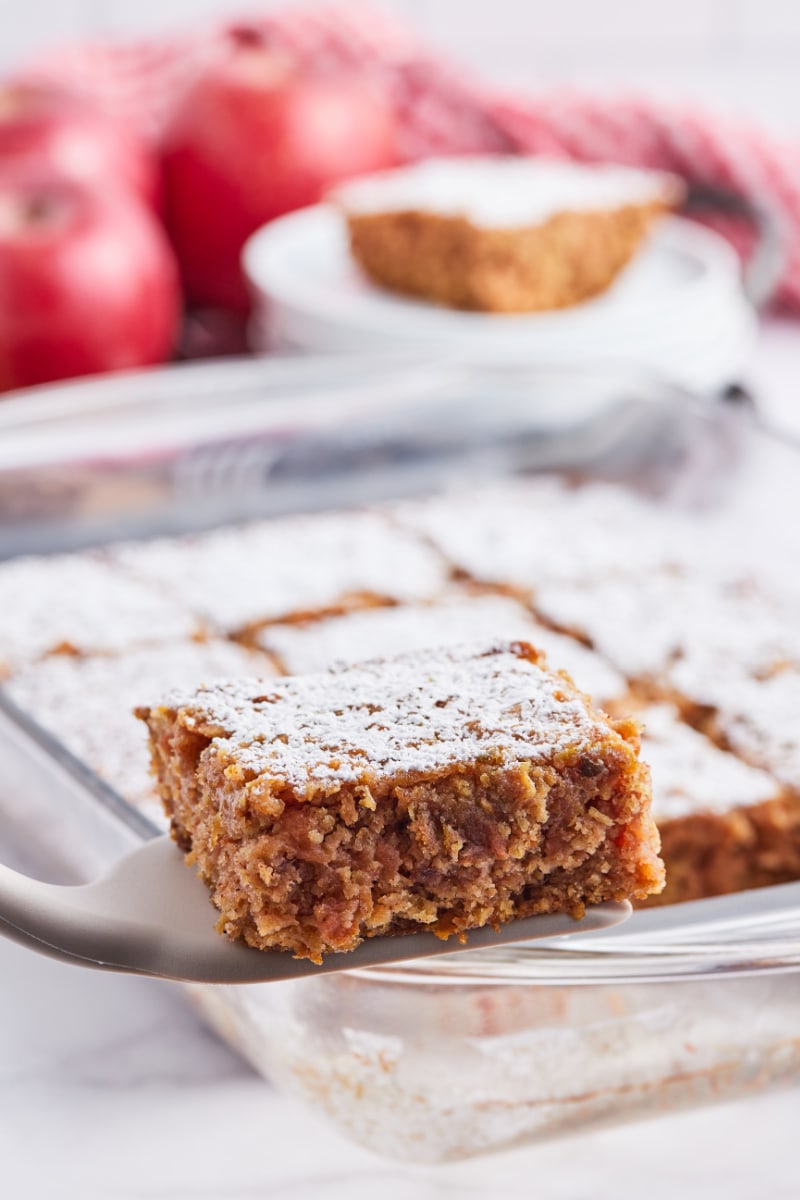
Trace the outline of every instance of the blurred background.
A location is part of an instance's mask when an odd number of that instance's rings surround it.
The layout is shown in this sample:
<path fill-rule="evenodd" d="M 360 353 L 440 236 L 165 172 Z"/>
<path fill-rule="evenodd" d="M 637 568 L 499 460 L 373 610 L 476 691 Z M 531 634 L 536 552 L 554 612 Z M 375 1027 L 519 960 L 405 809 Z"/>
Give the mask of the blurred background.
<path fill-rule="evenodd" d="M 496 0 L 492 3 L 464 3 L 460 0 L 377 0 L 377 5 L 414 25 L 427 39 L 495 81 L 528 87 L 562 81 L 585 85 L 631 85 L 661 96 L 695 97 L 764 118 L 788 130 L 800 127 L 796 64 L 800 45 L 800 6 L 793 0 L 672 0 L 668 4 L 627 0 L 559 0 Z M 231 0 L 139 0 L 135 5 L 123 0 L 30 0 L 5 14 L 0 42 L 0 69 L 6 70 L 57 41 L 99 36 L 115 38 L 174 29 L 188 22 L 240 15 L 250 9 L 302 7 L 292 3 L 248 5 Z"/>
<path fill-rule="evenodd" d="M 313 246 L 313 227 L 281 226 L 242 273 L 241 248 L 260 227 L 325 198 L 337 182 L 405 162 L 444 155 L 501 152 L 669 170 L 703 193 L 701 213 L 690 194 L 690 214 L 712 222 L 755 267 L 758 278 L 738 281 L 724 263 L 725 246 L 683 247 L 668 262 L 645 256 L 623 286 L 643 287 L 644 298 L 659 304 L 673 287 L 674 319 L 651 314 L 642 327 L 662 348 L 639 358 L 702 393 L 739 383 L 755 344 L 756 315 L 800 312 L 800 110 L 795 65 L 800 43 L 800 7 L 785 0 L 677 0 L 670 5 L 636 4 L 632 0 L 474 3 L 377 0 L 371 4 L 268 3 L 243 7 L 235 0 L 126 4 L 112 0 L 34 0 L 6 18 L 0 45 L 0 188 L 13 218 L 0 231 L 4 303 L 0 305 L 0 392 L 60 379 L 190 358 L 281 350 L 363 349 L 367 327 L 357 312 L 339 313 L 338 296 L 353 294 L 357 276 L 341 267 L 326 302 L 323 276 L 336 253 L 333 234 Z M 272 246 L 328 307 L 325 333 L 312 334 L 309 304 L 304 302 L 301 331 L 292 298 L 275 282 Z M 677 298 L 685 251 L 722 298 L 701 318 Z M 317 268 L 309 275 L 292 252 L 292 228 Z M 383 300 L 363 294 L 373 311 L 368 339 L 376 340 Z M 644 346 L 621 309 L 617 329 L 631 345 Z M 392 338 L 409 342 L 397 308 Z M 62 185 L 66 176 L 82 185 L 82 195 Z M 96 264 L 86 275 L 66 261 Z M 567 313 L 561 326 L 584 336 Z M 78 234 L 79 213 L 94 230 Z M 528 359 L 547 357 L 530 346 Z"/>

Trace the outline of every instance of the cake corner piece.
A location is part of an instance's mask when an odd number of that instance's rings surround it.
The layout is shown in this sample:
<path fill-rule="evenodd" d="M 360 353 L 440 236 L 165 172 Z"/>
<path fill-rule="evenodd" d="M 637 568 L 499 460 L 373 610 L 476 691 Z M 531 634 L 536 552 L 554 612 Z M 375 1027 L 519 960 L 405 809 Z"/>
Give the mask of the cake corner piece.
<path fill-rule="evenodd" d="M 265 681 L 244 680 L 172 695 L 162 704 L 138 711 L 149 727 L 154 770 L 175 838 L 211 890 L 222 933 L 260 949 L 282 949 L 319 962 L 326 953 L 352 950 L 366 937 L 428 929 L 443 937 L 537 913 L 568 912 L 579 918 L 587 906 L 611 900 L 644 898 L 664 886 L 658 834 L 650 812 L 650 774 L 638 756 L 638 725 L 597 712 L 565 675 L 547 670 L 543 655 L 525 642 L 490 647 L 458 647 L 374 661 L 312 675 Z"/>

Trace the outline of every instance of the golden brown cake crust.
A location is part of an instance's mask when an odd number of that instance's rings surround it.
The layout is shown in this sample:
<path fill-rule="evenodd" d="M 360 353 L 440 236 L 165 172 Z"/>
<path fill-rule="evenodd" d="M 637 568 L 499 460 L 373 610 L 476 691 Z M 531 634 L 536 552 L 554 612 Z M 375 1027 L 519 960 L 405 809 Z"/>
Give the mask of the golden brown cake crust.
<path fill-rule="evenodd" d="M 149 725 L 155 770 L 174 833 L 211 889 L 224 932 L 260 948 L 283 948 L 318 961 L 326 952 L 352 949 L 365 937 L 429 927 L 442 936 L 539 912 L 566 911 L 580 916 L 586 904 L 650 894 L 664 885 L 658 837 L 651 815 L 649 771 L 638 760 L 638 726 L 632 721 L 612 721 L 594 710 L 566 676 L 547 671 L 542 656 L 525 643 L 513 643 L 487 651 L 443 650 L 272 683 L 267 691 L 250 682 L 205 689 L 139 712 Z"/>
<path fill-rule="evenodd" d="M 516 314 L 569 307 L 604 291 L 634 255 L 655 219 L 670 208 L 665 200 L 598 211 L 560 212 L 538 225 L 510 229 L 478 227 L 467 218 L 413 210 L 379 213 L 346 213 L 352 255 L 371 279 L 383 287 L 459 309 Z"/>

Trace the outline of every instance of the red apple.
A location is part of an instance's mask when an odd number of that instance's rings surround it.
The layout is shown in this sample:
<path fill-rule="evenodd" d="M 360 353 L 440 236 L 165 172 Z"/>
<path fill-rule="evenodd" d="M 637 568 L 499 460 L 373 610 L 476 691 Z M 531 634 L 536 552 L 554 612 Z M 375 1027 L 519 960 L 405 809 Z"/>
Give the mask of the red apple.
<path fill-rule="evenodd" d="M 86 184 L 96 189 L 123 188 L 158 210 L 161 205 L 161 185 L 159 164 L 155 155 L 129 126 L 107 116 L 84 97 L 76 93 L 44 85 L 19 83 L 0 87 L 0 176 L 15 164 L 28 163 Z"/>
<path fill-rule="evenodd" d="M 167 224 L 177 253 L 188 297 L 193 303 L 248 310 L 248 297 L 240 265 L 241 250 L 246 239 L 265 222 L 294 209 L 317 202 L 331 185 L 345 178 L 391 166 L 397 161 L 394 118 L 361 83 L 301 74 L 263 44 L 257 30 L 233 30 L 177 108 L 165 137 L 163 157 Z"/>
<path fill-rule="evenodd" d="M 169 357 L 176 339 L 181 308 L 176 263 L 157 219 L 136 200 L 120 192 L 101 193 L 70 180 L 24 168 L 0 175 L 0 390 L 109 370 L 131 368 L 160 362 Z"/>

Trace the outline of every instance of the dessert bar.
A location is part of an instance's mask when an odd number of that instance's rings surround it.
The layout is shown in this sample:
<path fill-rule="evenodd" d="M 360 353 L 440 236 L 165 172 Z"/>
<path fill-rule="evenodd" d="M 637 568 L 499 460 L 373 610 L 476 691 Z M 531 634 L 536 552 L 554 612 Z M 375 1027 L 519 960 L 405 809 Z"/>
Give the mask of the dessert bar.
<path fill-rule="evenodd" d="M 525 641 L 546 653 L 549 668 L 568 672 L 578 689 L 614 716 L 635 710 L 646 722 L 642 759 L 652 766 L 656 818 L 663 830 L 668 885 L 660 900 L 667 902 L 800 877 L 800 624 L 800 577 L 791 559 L 777 572 L 769 527 L 744 521 L 736 545 L 718 534 L 709 513 L 698 530 L 694 511 L 609 483 L 545 476 L 511 480 L 369 509 L 281 518 L 194 535 L 112 546 L 101 550 L 0 563 L 0 672 L 14 701 L 126 799 L 164 822 L 148 760 L 146 732 L 130 710 L 173 686 L 188 690 L 223 679 L 300 675 L 416 651 L 424 662 L 457 645 Z"/>
<path fill-rule="evenodd" d="M 641 754 L 650 767 L 653 781 L 653 813 L 660 831 L 668 881 L 663 892 L 647 903 L 675 903 L 800 878 L 800 798 L 769 774 L 718 748 L 713 742 L 681 721 L 677 710 L 666 704 L 647 708 L 638 714 L 644 726 Z"/>
<path fill-rule="evenodd" d="M 375 283 L 392 290 L 462 309 L 501 313 L 522 313 L 566 308 L 604 291 L 636 253 L 655 220 L 681 202 L 684 187 L 672 176 L 620 167 L 583 165 L 541 158 L 497 157 L 434 160 L 344 184 L 331 196 L 346 215 L 353 257 Z"/>
<path fill-rule="evenodd" d="M 14 559 L 0 564 L 0 680 L 22 666 L 53 654 L 78 656 L 116 653 L 133 647 L 198 636 L 203 628 L 184 603 L 165 595 L 154 583 L 128 578 L 100 555 L 88 553 Z"/>
<path fill-rule="evenodd" d="M 247 637 L 253 630 L 270 621 L 313 617 L 357 607 L 426 599 L 437 594 L 446 583 L 448 571 L 440 556 L 412 534 L 390 524 L 379 512 L 354 511 L 275 519 L 179 539 L 164 539 L 118 547 L 112 558 L 125 572 L 193 605 L 197 614 L 219 633 Z"/>
<path fill-rule="evenodd" d="M 138 713 L 149 725 L 154 766 L 176 839 L 211 890 L 223 932 L 259 948 L 282 948 L 317 961 L 327 952 L 352 950 L 365 937 L 428 928 L 442 937 L 536 913 L 559 911 L 581 916 L 586 904 L 652 894 L 664 884 L 658 837 L 650 812 L 650 775 L 638 758 L 638 724 L 612 720 L 594 709 L 566 676 L 547 670 L 543 656 L 524 642 L 488 649 L 448 648 L 264 683 L 242 682 L 180 692 Z"/>

